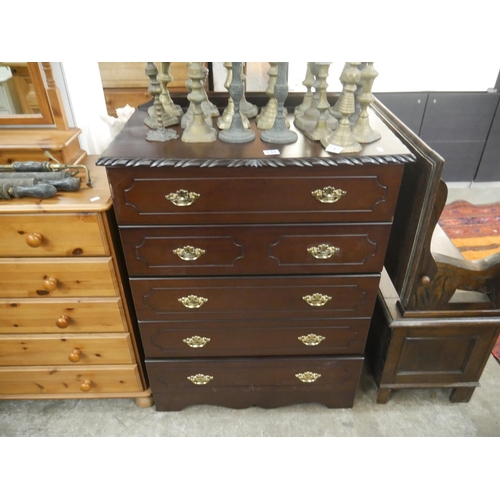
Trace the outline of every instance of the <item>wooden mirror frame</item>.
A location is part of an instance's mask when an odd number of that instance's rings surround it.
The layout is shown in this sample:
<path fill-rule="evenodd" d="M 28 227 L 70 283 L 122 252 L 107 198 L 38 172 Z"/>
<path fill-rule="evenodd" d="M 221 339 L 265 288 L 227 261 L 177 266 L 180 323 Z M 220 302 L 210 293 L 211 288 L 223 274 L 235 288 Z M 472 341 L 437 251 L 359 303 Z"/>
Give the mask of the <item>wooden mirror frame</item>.
<path fill-rule="evenodd" d="M 0 115 L 0 125 L 8 126 L 37 125 L 56 125 L 56 121 L 54 117 L 47 87 L 44 77 L 45 73 L 44 69 L 47 64 L 51 71 L 50 63 L 28 62 L 26 64 L 35 93 L 40 111 L 40 114 L 26 114 Z M 8 66 L 10 63 L 3 63 Z"/>

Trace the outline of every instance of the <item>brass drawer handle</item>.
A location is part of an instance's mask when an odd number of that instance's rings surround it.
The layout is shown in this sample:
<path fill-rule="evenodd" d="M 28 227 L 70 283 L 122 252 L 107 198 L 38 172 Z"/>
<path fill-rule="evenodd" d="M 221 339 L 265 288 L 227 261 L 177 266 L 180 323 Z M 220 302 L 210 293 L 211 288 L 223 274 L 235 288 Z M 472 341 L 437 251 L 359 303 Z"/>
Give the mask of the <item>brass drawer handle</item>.
<path fill-rule="evenodd" d="M 309 335 L 304 335 L 297 338 L 302 342 L 302 343 L 308 346 L 315 346 L 320 344 L 325 338 L 326 337 L 314 334 L 307 334 Z"/>
<path fill-rule="evenodd" d="M 29 233 L 25 240 L 28 246 L 35 248 L 39 247 L 42 243 L 43 241 L 43 236 L 39 233 L 34 232 L 36 233 Z"/>
<path fill-rule="evenodd" d="M 43 281 L 43 288 L 48 291 L 51 292 L 56 290 L 58 286 L 58 281 L 56 278 L 50 277 L 46 277 Z"/>
<path fill-rule="evenodd" d="M 86 379 L 81 383 L 80 388 L 81 391 L 86 392 L 90 391 L 92 387 L 92 383 L 91 380 Z"/>
<path fill-rule="evenodd" d="M 189 347 L 194 348 L 201 348 L 205 346 L 211 339 L 206 337 L 194 336 L 189 338 L 183 339 L 183 342 L 187 344 Z"/>
<path fill-rule="evenodd" d="M 70 322 L 70 318 L 66 315 L 62 315 L 61 317 L 56 320 L 56 326 L 59 328 L 66 328 L 68 327 Z"/>
<path fill-rule="evenodd" d="M 81 358 L 81 351 L 77 348 L 75 348 L 69 355 L 68 357 L 69 361 L 74 362 L 79 362 Z"/>
<path fill-rule="evenodd" d="M 190 296 L 178 298 L 180 299 L 177 300 L 182 303 L 186 308 L 199 308 L 205 304 L 208 300 L 207 298 L 195 296 L 196 295 L 188 295 Z"/>
<path fill-rule="evenodd" d="M 181 189 L 176 192 L 166 195 L 165 198 L 175 205 L 178 206 L 188 206 L 193 204 L 201 195 L 194 192 L 189 192 L 183 189 Z"/>
<path fill-rule="evenodd" d="M 321 374 L 316 373 L 308 371 L 303 373 L 299 373 L 295 375 L 301 382 L 306 383 L 312 383 L 316 381 L 317 379 L 321 377 Z"/>
<path fill-rule="evenodd" d="M 303 301 L 304 299 L 310 306 L 315 307 L 321 307 L 325 305 L 328 301 L 332 299 L 332 297 L 318 293 L 316 293 L 312 295 L 307 295 L 303 297 Z"/>
<path fill-rule="evenodd" d="M 188 245 L 182 248 L 178 248 L 173 251 L 178 257 L 185 261 L 192 261 L 196 260 L 205 254 L 205 250 Z"/>
<path fill-rule="evenodd" d="M 309 247 L 307 250 L 314 258 L 319 259 L 328 259 L 334 256 L 340 249 L 337 247 L 326 244 L 321 244 L 316 247 Z"/>
<path fill-rule="evenodd" d="M 193 384 L 198 385 L 205 385 L 213 379 L 213 376 L 201 374 L 200 374 L 189 376 L 187 377 Z"/>
<path fill-rule="evenodd" d="M 346 191 L 329 186 L 325 187 L 326 188 L 316 190 L 311 193 L 316 199 L 323 203 L 334 203 L 338 201 L 342 196 L 346 195 Z"/>

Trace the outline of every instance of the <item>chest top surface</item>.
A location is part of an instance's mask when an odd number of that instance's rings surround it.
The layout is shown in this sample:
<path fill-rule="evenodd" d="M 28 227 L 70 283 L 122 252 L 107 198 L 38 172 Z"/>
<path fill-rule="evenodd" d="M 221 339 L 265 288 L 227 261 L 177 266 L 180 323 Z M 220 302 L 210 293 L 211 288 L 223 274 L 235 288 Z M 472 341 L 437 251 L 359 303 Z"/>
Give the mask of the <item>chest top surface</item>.
<path fill-rule="evenodd" d="M 97 163 L 108 168 L 148 166 L 155 167 L 238 167 L 242 166 L 263 167 L 309 166 L 316 164 L 328 166 L 397 163 L 406 163 L 414 161 L 414 156 L 374 112 L 370 112 L 370 122 L 373 128 L 381 133 L 382 138 L 371 144 L 364 144 L 361 153 L 338 154 L 327 152 L 320 143 L 308 139 L 301 130 L 297 129 L 293 123 L 293 114 L 289 114 L 290 129 L 298 132 L 298 139 L 294 144 L 280 145 L 265 142 L 260 139 L 260 133 L 252 119 L 251 126 L 256 133 L 255 141 L 244 144 L 232 144 L 217 140 L 211 143 L 186 143 L 181 140 L 183 130 L 178 126 L 172 127 L 179 135 L 178 139 L 165 142 L 148 142 L 145 138 L 149 129 L 143 122 L 148 113 L 137 109 L 124 128 L 103 153 Z M 279 154 L 265 154 L 270 150 L 278 150 Z"/>

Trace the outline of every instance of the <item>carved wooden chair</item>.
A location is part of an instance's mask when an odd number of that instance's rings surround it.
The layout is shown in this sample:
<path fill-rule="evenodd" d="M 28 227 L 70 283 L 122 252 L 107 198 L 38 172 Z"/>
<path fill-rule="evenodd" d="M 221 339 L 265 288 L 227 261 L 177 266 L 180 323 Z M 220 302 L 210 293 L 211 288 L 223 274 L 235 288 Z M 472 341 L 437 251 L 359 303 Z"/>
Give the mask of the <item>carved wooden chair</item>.
<path fill-rule="evenodd" d="M 415 388 L 451 388 L 451 402 L 468 402 L 472 396 L 500 332 L 500 253 L 474 262 L 465 260 L 437 223 L 445 204 L 448 190 L 440 177 L 444 161 L 399 121 L 395 131 L 417 157 L 417 166 L 411 171 L 405 172 L 386 261 L 367 344 L 367 356 L 378 388 L 377 403 L 387 403 L 391 390 Z M 382 115 L 391 113 L 380 105 L 376 105 Z"/>

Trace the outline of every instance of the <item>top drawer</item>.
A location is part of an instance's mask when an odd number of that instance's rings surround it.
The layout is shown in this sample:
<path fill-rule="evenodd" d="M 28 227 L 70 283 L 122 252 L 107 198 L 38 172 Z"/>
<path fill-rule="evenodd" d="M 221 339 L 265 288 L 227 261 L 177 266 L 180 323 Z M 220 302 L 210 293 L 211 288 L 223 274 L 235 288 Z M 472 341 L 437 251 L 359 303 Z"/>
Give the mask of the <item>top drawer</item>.
<path fill-rule="evenodd" d="M 269 169 L 261 168 L 205 168 L 181 169 L 144 167 L 109 169 L 108 173 L 113 190 L 115 209 L 119 225 L 146 224 L 237 223 L 374 221 L 391 221 L 398 193 L 403 166 L 396 164 L 366 166 L 297 168 L 290 167 Z"/>
<path fill-rule="evenodd" d="M 99 214 L 92 214 L 24 215 L 0 215 L 0 257 L 31 257 L 54 256 L 96 256 L 109 255 L 110 251 L 106 242 Z"/>

